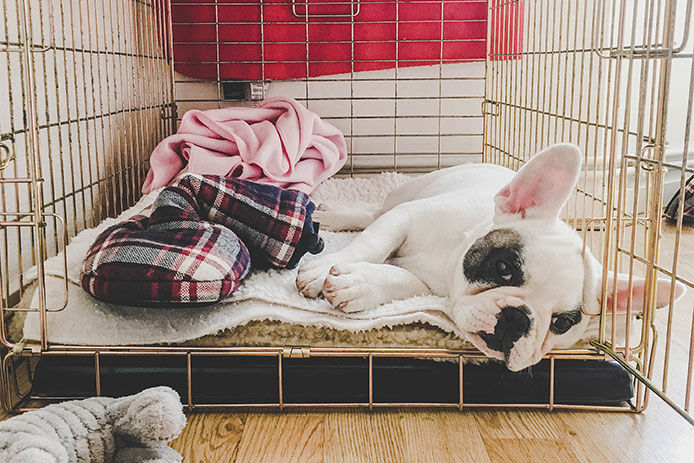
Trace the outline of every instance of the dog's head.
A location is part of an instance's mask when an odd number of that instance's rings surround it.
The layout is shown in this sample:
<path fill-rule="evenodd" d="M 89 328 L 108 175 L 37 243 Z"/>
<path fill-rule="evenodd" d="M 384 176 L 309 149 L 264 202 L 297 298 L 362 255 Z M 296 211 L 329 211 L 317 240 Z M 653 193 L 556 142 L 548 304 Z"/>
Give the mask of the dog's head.
<path fill-rule="evenodd" d="M 574 188 L 581 166 L 581 153 L 575 145 L 559 144 L 550 147 L 535 155 L 495 197 L 495 215 L 492 230 L 478 239 L 463 253 L 457 266 L 452 287 L 452 315 L 456 323 L 474 345 L 488 356 L 504 360 L 509 370 L 518 371 L 535 364 L 549 351 L 555 348 L 569 347 L 586 337 L 588 327 L 600 310 L 600 295 L 602 268 L 588 250 L 584 255 L 582 241 L 575 231 L 559 218 L 559 214 Z M 631 298 L 631 309 L 634 314 L 643 309 L 644 279 L 633 278 L 629 295 L 628 277 L 619 275 L 616 296 L 616 310 L 626 311 L 627 301 Z M 664 306 L 669 302 L 670 280 L 658 280 L 657 306 Z M 679 298 L 685 289 L 679 284 L 674 293 Z"/>

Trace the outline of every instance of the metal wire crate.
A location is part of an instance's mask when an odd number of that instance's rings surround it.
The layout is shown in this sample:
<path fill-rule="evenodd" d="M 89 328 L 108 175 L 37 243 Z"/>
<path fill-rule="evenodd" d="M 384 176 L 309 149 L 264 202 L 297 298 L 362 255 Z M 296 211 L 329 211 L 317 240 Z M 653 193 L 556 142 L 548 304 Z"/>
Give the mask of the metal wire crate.
<path fill-rule="evenodd" d="M 101 392 L 100 359 L 104 356 L 179 356 L 187 360 L 188 407 L 206 407 L 193 402 L 191 364 L 196 356 L 275 356 L 279 378 L 277 407 L 283 408 L 282 379 L 283 357 L 365 357 L 369 363 L 369 402 L 350 405 L 374 407 L 372 357 L 399 356 L 453 359 L 459 363 L 460 401 L 440 406 L 468 407 L 461 396 L 464 361 L 482 356 L 474 350 L 317 348 L 288 346 L 275 348 L 134 347 L 55 345 L 46 341 L 46 312 L 63 308 L 67 301 L 46 301 L 42 262 L 62 249 L 71 236 L 131 206 L 138 197 L 149 155 L 158 140 L 175 131 L 179 115 L 192 108 L 216 108 L 277 95 L 291 95 L 344 131 L 351 156 L 341 175 L 359 175 L 382 171 L 423 172 L 468 161 L 495 162 L 517 170 L 537 150 L 555 141 L 572 141 L 585 152 L 584 171 L 564 217 L 585 235 L 585 243 L 609 270 L 647 278 L 646 309 L 618 325 L 614 306 L 602 306 L 600 335 L 590 348 L 549 353 L 551 366 L 565 358 L 615 358 L 637 378 L 636 403 L 622 407 L 590 407 L 554 403 L 554 377 L 551 373 L 547 401 L 531 406 L 642 411 L 652 390 L 689 420 L 694 359 L 694 335 L 691 298 L 677 304 L 655 313 L 655 279 L 660 275 L 694 288 L 694 277 L 681 264 L 689 234 L 683 229 L 681 208 L 675 226 L 664 226 L 661 214 L 666 195 L 679 188 L 694 171 L 689 158 L 694 100 L 694 59 L 691 36 L 693 1 L 648 0 L 637 4 L 612 0 L 454 0 L 442 2 L 390 0 L 194 1 L 162 0 L 4 0 L 0 28 L 0 68 L 7 70 L 0 80 L 0 104 L 9 109 L 0 113 L 0 188 L 2 207 L 0 238 L 0 337 L 9 350 L 3 359 L 3 405 L 13 409 L 28 394 L 16 378 L 26 358 L 77 355 L 93 357 L 97 395 Z M 6 314 L 32 309 L 42 314 L 43 338 L 39 346 L 13 345 L 7 338 Z M 30 266 L 38 266 L 39 307 L 22 307 L 18 304 L 29 283 L 23 276 Z M 617 283 L 606 272 L 601 283 L 604 295 Z M 388 51 L 387 56 L 366 54 L 368 46 Z M 341 32 L 339 38 L 320 36 L 327 29 Z M 412 55 L 413 46 L 426 49 L 427 55 Z M 232 7 L 244 20 L 227 19 Z M 290 36 L 273 35 L 278 28 L 288 28 Z M 205 29 L 199 37 L 189 31 L 196 27 Z M 376 27 L 382 35 L 363 35 Z M 427 13 L 416 18 L 413 7 Z M 279 71 L 289 74 L 277 81 Z"/>

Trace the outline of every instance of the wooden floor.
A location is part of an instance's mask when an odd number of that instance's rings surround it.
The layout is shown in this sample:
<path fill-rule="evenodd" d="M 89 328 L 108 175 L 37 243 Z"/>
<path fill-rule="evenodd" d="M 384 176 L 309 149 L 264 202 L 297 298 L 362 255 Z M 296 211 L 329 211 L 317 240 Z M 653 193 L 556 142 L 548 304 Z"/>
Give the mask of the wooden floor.
<path fill-rule="evenodd" d="M 206 413 L 191 413 L 183 433 L 170 445 L 183 455 L 186 463 L 271 462 L 362 462 L 369 463 L 388 462 L 545 463 L 570 462 L 647 463 L 694 462 L 694 428 L 657 398 L 653 398 L 649 408 L 642 414 L 556 411 L 480 410 L 453 411 L 400 409 L 368 411 L 352 410 L 298 412 Z M 0 421 L 9 417 L 0 414 Z"/>
<path fill-rule="evenodd" d="M 183 454 L 185 462 L 432 462 L 440 463 L 453 462 L 611 462 L 694 462 L 694 428 L 655 398 L 648 410 L 641 414 L 619 413 L 475 410 L 465 411 L 414 410 L 290 412 L 237 414 L 225 413 L 195 413 L 190 416 L 184 433 L 171 445 Z"/>

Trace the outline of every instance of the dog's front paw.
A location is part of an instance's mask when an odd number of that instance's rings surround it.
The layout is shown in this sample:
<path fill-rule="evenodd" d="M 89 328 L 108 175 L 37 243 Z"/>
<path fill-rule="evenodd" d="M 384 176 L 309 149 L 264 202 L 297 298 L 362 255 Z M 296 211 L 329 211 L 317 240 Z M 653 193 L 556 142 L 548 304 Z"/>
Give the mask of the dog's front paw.
<path fill-rule="evenodd" d="M 297 274 L 296 285 L 299 291 L 305 296 L 311 298 L 316 298 L 321 294 L 325 280 L 330 270 L 340 257 L 334 254 L 329 254 L 310 261 L 300 267 Z"/>
<path fill-rule="evenodd" d="M 322 290 L 323 294 L 333 307 L 346 313 L 352 313 L 367 310 L 375 307 L 379 305 L 383 302 L 379 296 L 379 292 L 375 290 L 374 284 L 374 280 L 365 269 L 363 264 L 359 263 L 337 264 L 330 269 L 329 274 L 325 280 Z"/>

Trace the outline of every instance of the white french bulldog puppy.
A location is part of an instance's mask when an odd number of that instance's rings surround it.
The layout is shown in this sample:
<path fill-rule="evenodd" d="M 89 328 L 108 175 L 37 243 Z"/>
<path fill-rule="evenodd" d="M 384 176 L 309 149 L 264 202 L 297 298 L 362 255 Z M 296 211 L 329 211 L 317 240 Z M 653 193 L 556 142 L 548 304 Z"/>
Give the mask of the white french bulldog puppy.
<path fill-rule="evenodd" d="M 574 144 L 557 144 L 538 153 L 517 172 L 492 164 L 467 164 L 437 171 L 419 177 L 390 193 L 379 211 L 367 211 L 322 204 L 313 219 L 330 229 L 363 230 L 345 249 L 315 259 L 299 268 L 296 285 L 305 296 L 315 298 L 322 294 L 335 307 L 346 312 L 362 311 L 396 299 L 432 294 L 450 297 L 449 315 L 471 343 L 488 356 L 505 361 L 509 370 L 518 371 L 537 363 L 550 349 L 568 347 L 594 333 L 600 309 L 601 265 L 588 251 L 584 259 L 582 241 L 575 231 L 558 217 L 573 190 L 581 167 L 581 152 Z M 629 297 L 627 276 L 619 276 L 616 298 L 617 311 L 625 312 Z M 634 277 L 632 287 L 632 314 L 643 308 L 644 280 Z M 658 307 L 668 304 L 670 280 L 658 280 Z M 676 298 L 684 292 L 684 285 L 676 288 Z"/>

